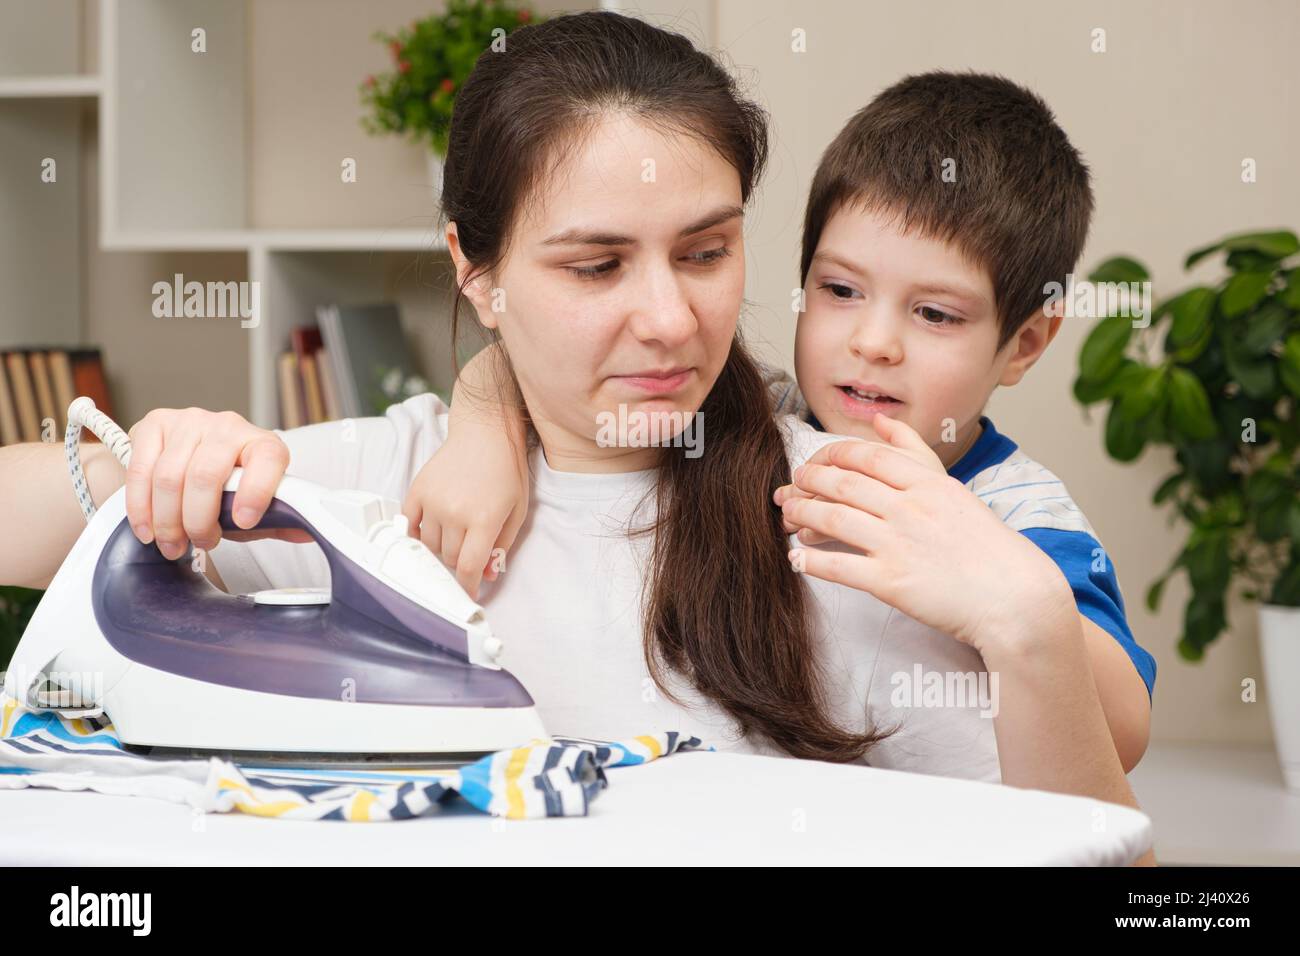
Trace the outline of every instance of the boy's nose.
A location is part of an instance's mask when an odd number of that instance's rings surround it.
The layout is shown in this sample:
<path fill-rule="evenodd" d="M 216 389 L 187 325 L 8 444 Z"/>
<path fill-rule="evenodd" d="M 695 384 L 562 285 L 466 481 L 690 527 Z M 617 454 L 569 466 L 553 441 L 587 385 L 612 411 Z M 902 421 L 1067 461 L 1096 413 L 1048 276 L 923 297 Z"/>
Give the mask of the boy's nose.
<path fill-rule="evenodd" d="M 902 339 L 897 323 L 893 317 L 880 314 L 874 309 L 873 313 L 857 324 L 850 338 L 849 348 L 855 355 L 869 362 L 884 361 L 894 364 L 903 358 Z"/>

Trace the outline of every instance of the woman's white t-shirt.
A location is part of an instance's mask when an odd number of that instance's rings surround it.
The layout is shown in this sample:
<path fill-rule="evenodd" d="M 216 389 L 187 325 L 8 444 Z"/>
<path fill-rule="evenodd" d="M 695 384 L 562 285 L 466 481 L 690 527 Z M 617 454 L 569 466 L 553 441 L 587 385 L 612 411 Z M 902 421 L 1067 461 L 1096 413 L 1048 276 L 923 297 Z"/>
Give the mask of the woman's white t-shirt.
<path fill-rule="evenodd" d="M 643 655 L 641 596 L 650 535 L 628 536 L 627 528 L 645 526 L 653 471 L 598 475 L 553 471 L 539 446 L 531 453 L 532 486 L 530 510 L 497 582 L 484 581 L 479 595 L 493 633 L 505 644 L 499 662 L 519 679 L 532 696 L 545 729 L 553 735 L 612 740 L 671 729 L 698 736 L 720 750 L 788 756 L 763 737 L 741 737 L 733 718 L 671 673 L 668 685 L 685 708 L 668 699 L 651 680 Z M 897 727 L 897 733 L 869 749 L 863 762 L 872 766 L 999 782 L 1000 776 L 989 700 L 961 690 L 987 685 L 982 659 L 975 650 L 895 610 L 872 595 L 807 576 L 830 712 L 838 725 L 858 731 Z M 389 407 L 384 416 L 329 422 L 276 432 L 291 450 L 288 473 L 330 488 L 361 489 L 402 502 L 417 473 L 446 439 L 449 408 L 433 394 L 421 394 Z M 326 561 L 318 546 L 271 540 L 237 542 L 223 539 L 210 556 L 230 593 L 296 586 L 324 586 L 330 578 Z M 782 419 L 793 469 L 818 448 L 841 437 L 820 433 L 792 416 Z"/>

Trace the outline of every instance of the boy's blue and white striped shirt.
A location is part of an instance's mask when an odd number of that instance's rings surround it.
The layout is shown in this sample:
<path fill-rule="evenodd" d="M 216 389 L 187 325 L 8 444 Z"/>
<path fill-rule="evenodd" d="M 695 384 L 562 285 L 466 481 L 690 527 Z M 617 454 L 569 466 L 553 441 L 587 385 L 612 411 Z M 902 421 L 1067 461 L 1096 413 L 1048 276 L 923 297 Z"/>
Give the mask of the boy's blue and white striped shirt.
<path fill-rule="evenodd" d="M 1073 500 L 1061 478 L 1023 452 L 1013 440 L 999 432 L 987 416 L 980 417 L 983 430 L 975 444 L 948 471 L 988 505 L 1004 523 L 1028 537 L 1057 563 L 1071 585 L 1080 612 L 1116 639 L 1126 651 L 1152 696 L 1157 666 L 1152 655 L 1138 644 L 1127 622 L 1124 601 L 1110 556 L 1106 553 L 1089 521 Z"/>

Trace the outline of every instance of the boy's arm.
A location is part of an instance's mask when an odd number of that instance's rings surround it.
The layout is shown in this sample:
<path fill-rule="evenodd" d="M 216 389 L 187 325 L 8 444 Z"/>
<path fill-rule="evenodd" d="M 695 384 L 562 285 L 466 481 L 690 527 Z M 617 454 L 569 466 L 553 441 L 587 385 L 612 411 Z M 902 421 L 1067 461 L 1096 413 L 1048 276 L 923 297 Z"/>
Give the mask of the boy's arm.
<path fill-rule="evenodd" d="M 1057 564 L 1070 585 L 1084 630 L 1090 664 L 1102 703 L 1125 773 L 1133 769 L 1144 754 L 1149 737 L 1152 690 L 1155 678 L 1155 661 L 1136 641 L 1126 619 L 1124 604 L 1113 564 L 1094 534 L 1090 531 L 1030 526 L 1017 529 Z"/>
<path fill-rule="evenodd" d="M 522 410 L 523 404 L 516 385 L 507 368 L 505 354 L 499 342 L 493 342 L 481 349 L 461 370 L 454 385 L 447 429 L 481 426 L 498 435 L 503 435 L 522 444 L 526 443 L 527 427 Z"/>
<path fill-rule="evenodd" d="M 1042 613 L 1016 613 L 990 627 L 999 637 L 980 648 L 987 670 L 999 676 L 998 714 L 994 717 L 1003 782 L 1019 787 L 1089 796 L 1102 801 L 1141 809 L 1118 761 L 1108 716 L 1100 705 L 1102 679 L 1080 680 L 1079 673 L 1089 668 L 1097 641 L 1085 637 L 1090 624 L 1112 649 L 1119 650 L 1113 638 L 1080 614 L 1052 614 L 1053 605 L 1059 608 L 1068 589 L 1063 586 L 1061 598 L 1044 602 Z M 1134 865 L 1156 866 L 1154 853 L 1149 850 Z M 1132 665 L 1125 656 L 1122 662 L 1132 672 Z"/>
<path fill-rule="evenodd" d="M 500 344 L 494 343 L 481 350 L 461 371 L 454 388 L 446 441 L 420 470 L 407 493 L 402 509 L 414 533 L 455 573 L 459 583 L 476 601 L 481 578 L 495 579 L 505 568 L 505 554 L 513 543 L 527 515 L 529 484 L 527 460 L 527 424 L 516 388 L 505 367 Z"/>
<path fill-rule="evenodd" d="M 798 548 L 790 553 L 794 569 L 871 593 L 910 617 L 975 648 L 982 656 L 991 681 L 996 676 L 994 724 L 1003 783 L 1086 796 L 1136 807 L 1092 670 L 1091 645 L 1071 585 L 1061 568 L 1043 549 L 1010 528 L 962 484 L 899 452 L 905 447 L 922 448 L 924 440 L 904 424 L 885 417 L 875 423 L 888 445 L 850 442 L 831 443 L 793 476 L 803 491 L 823 498 L 782 497 L 784 515 L 805 530 L 827 535 L 862 552 L 857 554 Z"/>
<path fill-rule="evenodd" d="M 1126 774 L 1136 766 L 1144 754 L 1149 742 L 1151 702 L 1147 687 L 1128 656 L 1113 637 L 1085 615 L 1080 613 L 1089 660 L 1099 696 L 1121 763 Z"/>
<path fill-rule="evenodd" d="M 1126 774 L 1134 768 L 1144 754 L 1149 741 L 1151 695 L 1140 668 L 1148 669 L 1154 682 L 1154 661 L 1133 639 L 1125 620 L 1122 600 L 1112 566 L 1107 563 L 1105 571 L 1095 572 L 1092 567 L 1099 544 L 1091 535 L 1030 527 L 1019 531 L 1057 564 L 1072 589 L 1083 630 L 1088 657 L 1113 744 Z M 895 446 L 896 450 L 941 473 L 945 469 L 931 450 L 919 444 Z M 787 533 L 799 532 L 803 544 L 815 544 L 834 539 L 800 527 L 787 518 L 784 523 Z M 779 489 L 773 499 L 779 507 L 790 497 L 800 496 L 812 499 L 816 497 L 792 484 Z M 1081 610 L 1085 606 L 1107 623 L 1114 633 L 1099 625 Z M 826 464 L 829 454 L 827 445 L 812 457 L 810 462 Z"/>

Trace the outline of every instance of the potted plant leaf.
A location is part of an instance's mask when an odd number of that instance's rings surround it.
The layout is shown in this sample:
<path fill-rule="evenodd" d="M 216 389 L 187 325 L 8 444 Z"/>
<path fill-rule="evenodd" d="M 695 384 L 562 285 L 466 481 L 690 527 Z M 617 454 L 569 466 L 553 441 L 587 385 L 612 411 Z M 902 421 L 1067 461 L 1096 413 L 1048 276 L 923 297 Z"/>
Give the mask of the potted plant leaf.
<path fill-rule="evenodd" d="M 487 51 L 503 52 L 510 32 L 537 19 L 530 8 L 498 0 L 448 0 L 444 13 L 420 19 L 392 34 L 377 31 L 373 37 L 390 48 L 394 68 L 388 72 L 367 76 L 360 88 L 362 102 L 370 111 L 360 119 L 363 127 L 372 134 L 398 132 L 427 147 L 431 182 L 436 192 L 441 191 L 441 171 L 455 98 L 481 54 Z"/>
<path fill-rule="evenodd" d="M 1073 394 L 1085 406 L 1108 401 L 1104 446 L 1115 460 L 1131 462 L 1149 445 L 1169 446 L 1177 466 L 1154 490 L 1153 503 L 1172 507 L 1171 520 L 1185 523 L 1187 539 L 1170 567 L 1151 584 L 1145 601 L 1153 612 L 1171 575 L 1183 571 L 1190 586 L 1178 648 L 1184 659 L 1198 661 L 1227 626 L 1226 606 L 1230 588 L 1240 583 L 1242 598 L 1258 602 L 1265 687 L 1279 756 L 1289 789 L 1300 790 L 1300 417 L 1300 242 L 1292 231 L 1235 234 L 1191 253 L 1184 264 L 1187 270 L 1207 257 L 1225 255 L 1226 276 L 1214 285 L 1197 285 L 1159 303 L 1139 320 L 1105 309 L 1083 344 Z M 1088 278 L 1093 285 L 1149 283 L 1146 267 L 1128 256 L 1104 261 Z"/>
<path fill-rule="evenodd" d="M 6 669 L 19 640 L 45 591 L 14 586 L 0 586 L 0 674 Z"/>

